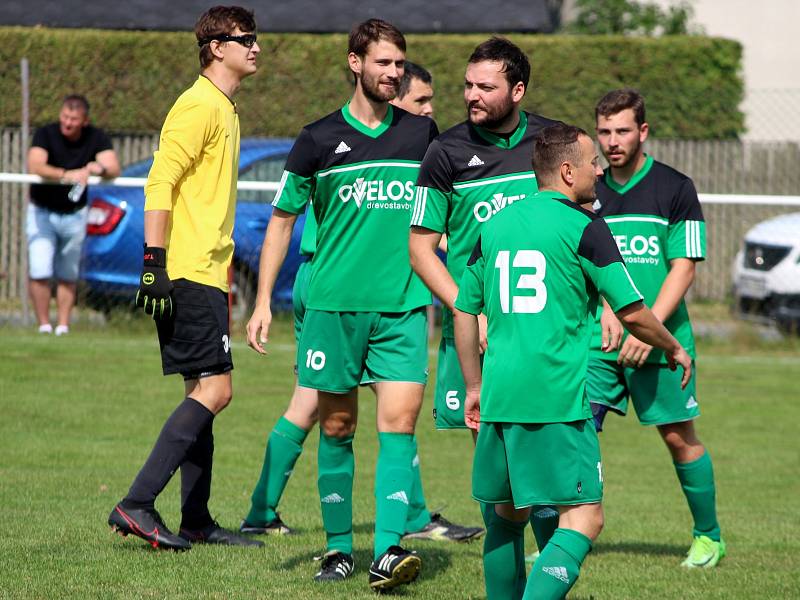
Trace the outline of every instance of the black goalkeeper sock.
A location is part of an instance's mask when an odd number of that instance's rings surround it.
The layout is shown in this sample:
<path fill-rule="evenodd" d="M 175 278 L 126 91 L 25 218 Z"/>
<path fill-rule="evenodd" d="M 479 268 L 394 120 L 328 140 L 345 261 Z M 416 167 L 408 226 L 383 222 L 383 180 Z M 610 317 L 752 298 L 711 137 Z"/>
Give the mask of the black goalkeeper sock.
<path fill-rule="evenodd" d="M 153 508 L 155 499 L 162 491 L 177 469 L 184 461 L 188 453 L 200 434 L 213 419 L 214 414 L 204 406 L 188 396 L 175 410 L 166 421 L 149 457 L 135 479 L 127 495 L 122 502 L 123 506 L 129 508 Z"/>
<path fill-rule="evenodd" d="M 213 520 L 208 509 L 210 494 L 214 446 L 213 427 L 212 419 L 202 431 L 181 465 L 181 497 L 182 515 L 181 528 L 194 531 L 202 529 L 211 524 Z"/>

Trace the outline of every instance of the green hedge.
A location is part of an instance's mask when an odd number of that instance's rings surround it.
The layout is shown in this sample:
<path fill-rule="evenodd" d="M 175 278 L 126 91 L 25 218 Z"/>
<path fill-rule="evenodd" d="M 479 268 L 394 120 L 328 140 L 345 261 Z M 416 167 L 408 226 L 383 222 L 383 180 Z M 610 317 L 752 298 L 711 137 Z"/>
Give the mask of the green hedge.
<path fill-rule="evenodd" d="M 650 38 L 606 36 L 510 35 L 531 57 L 533 78 L 524 104 L 528 109 L 593 130 L 593 105 L 609 88 L 635 86 L 648 98 L 648 118 L 654 135 L 661 138 L 707 139 L 735 137 L 744 131 L 744 119 L 739 107 L 743 94 L 741 71 L 742 47 L 735 41 L 697 36 Z M 73 91 L 87 94 L 92 104 L 93 121 L 114 132 L 157 131 L 176 96 L 192 82 L 198 71 L 197 48 L 192 34 L 32 28 L 0 28 L 0 117 L 3 125 L 18 125 L 20 118 L 19 60 L 25 55 L 29 60 L 31 76 L 31 119 L 34 126 L 56 119 L 61 96 Z M 340 107 L 351 91 L 345 56 L 345 35 L 267 34 L 261 37 L 260 71 L 244 83 L 237 98 L 244 135 L 294 136 L 304 124 Z M 442 129 L 463 119 L 464 109 L 461 93 L 465 63 L 472 49 L 485 35 L 409 35 L 409 58 L 427 66 L 434 75 L 436 119 Z"/>

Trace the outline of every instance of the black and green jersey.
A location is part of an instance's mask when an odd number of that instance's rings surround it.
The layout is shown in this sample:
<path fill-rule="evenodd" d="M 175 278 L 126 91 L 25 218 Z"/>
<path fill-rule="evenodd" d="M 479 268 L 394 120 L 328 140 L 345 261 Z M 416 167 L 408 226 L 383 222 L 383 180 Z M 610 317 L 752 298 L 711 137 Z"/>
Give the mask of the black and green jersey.
<path fill-rule="evenodd" d="M 481 226 L 505 206 L 533 195 L 538 189 L 531 163 L 534 136 L 543 128 L 556 122 L 537 115 L 521 112 L 519 125 L 508 139 L 496 135 L 467 121 L 460 123 L 440 135 L 429 147 L 418 176 L 416 198 L 411 224 L 445 234 L 448 238 L 447 268 L 455 282 L 459 281 L 470 253 L 477 240 Z M 453 338 L 452 315 L 446 308 L 443 315 L 443 337 Z"/>
<path fill-rule="evenodd" d="M 312 258 L 316 251 L 317 222 L 310 204 L 306 211 L 306 216 L 300 242 L 300 254 Z"/>
<path fill-rule="evenodd" d="M 353 118 L 346 104 L 342 109 L 306 126 L 299 135 L 290 153 L 273 206 L 298 215 L 311 200 L 317 226 L 316 251 L 312 262 L 307 307 L 315 310 L 353 312 L 404 312 L 430 303 L 430 293 L 410 268 L 407 227 L 413 205 L 415 181 L 428 144 L 439 132 L 430 118 L 415 116 L 390 105 L 384 121 L 372 130 Z"/>
<path fill-rule="evenodd" d="M 648 156 L 644 164 L 623 187 L 615 182 L 608 168 L 596 187 L 597 195 L 595 210 L 607 222 L 634 282 L 643 295 L 646 305 L 652 306 L 670 269 L 670 261 L 677 258 L 687 258 L 697 261 L 704 260 L 706 253 L 706 228 L 701 208 L 692 179 Z M 695 345 L 688 313 L 685 302 L 681 301 L 680 305 L 664 324 L 691 356 L 695 358 Z M 616 361 L 617 353 L 605 353 L 601 351 L 600 307 L 596 316 L 597 321 L 591 349 L 600 358 Z M 647 359 L 647 363 L 666 363 L 663 351 L 654 349 Z"/>
<path fill-rule="evenodd" d="M 585 376 L 589 355 L 589 344 L 599 292 L 616 311 L 642 299 L 627 271 L 606 222 L 556 192 L 544 191 L 523 202 L 508 207 L 484 226 L 463 275 L 455 307 L 464 312 L 487 315 L 489 344 L 484 358 L 481 397 L 481 420 L 489 422 L 537 423 L 567 422 L 590 418 L 591 410 L 585 395 Z"/>

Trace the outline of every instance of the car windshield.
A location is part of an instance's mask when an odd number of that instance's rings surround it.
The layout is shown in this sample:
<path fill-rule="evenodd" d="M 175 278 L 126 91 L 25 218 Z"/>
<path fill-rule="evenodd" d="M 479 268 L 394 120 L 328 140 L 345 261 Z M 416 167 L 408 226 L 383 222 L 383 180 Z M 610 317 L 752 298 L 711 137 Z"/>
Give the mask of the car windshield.
<path fill-rule="evenodd" d="M 286 155 L 274 155 L 255 162 L 240 173 L 238 178 L 240 182 L 245 181 L 261 181 L 278 182 L 281 178 L 286 159 Z M 275 195 L 275 191 L 245 190 L 240 190 L 236 196 L 239 201 L 266 203 L 271 203 Z"/>

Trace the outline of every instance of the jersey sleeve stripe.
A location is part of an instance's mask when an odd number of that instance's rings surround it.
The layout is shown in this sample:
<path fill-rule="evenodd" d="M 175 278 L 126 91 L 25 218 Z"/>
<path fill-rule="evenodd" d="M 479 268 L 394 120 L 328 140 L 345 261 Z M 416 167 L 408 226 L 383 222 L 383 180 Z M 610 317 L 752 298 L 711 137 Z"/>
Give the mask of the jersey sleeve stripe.
<path fill-rule="evenodd" d="M 623 264 L 623 268 L 624 272 L 630 283 L 635 292 L 639 295 L 641 301 L 644 297 L 642 294 L 638 289 L 633 281 L 633 279 L 631 278 L 626 266 Z"/>
<path fill-rule="evenodd" d="M 426 187 L 418 187 L 415 204 L 414 213 L 411 224 L 415 226 L 421 225 L 423 221 L 425 212 L 428 188 Z"/>
<path fill-rule="evenodd" d="M 280 180 L 278 189 L 272 202 L 272 206 L 277 206 L 283 192 L 288 176 L 288 171 L 284 169 Z"/>
<path fill-rule="evenodd" d="M 701 221 L 695 221 L 695 229 L 696 233 L 695 237 L 696 241 L 697 253 L 696 258 L 703 258 L 702 234 L 701 225 Z"/>
<path fill-rule="evenodd" d="M 702 258 L 702 251 L 701 230 L 699 221 L 685 221 L 685 232 L 686 254 L 687 258 Z"/>

